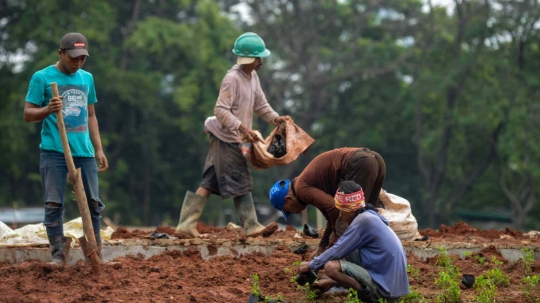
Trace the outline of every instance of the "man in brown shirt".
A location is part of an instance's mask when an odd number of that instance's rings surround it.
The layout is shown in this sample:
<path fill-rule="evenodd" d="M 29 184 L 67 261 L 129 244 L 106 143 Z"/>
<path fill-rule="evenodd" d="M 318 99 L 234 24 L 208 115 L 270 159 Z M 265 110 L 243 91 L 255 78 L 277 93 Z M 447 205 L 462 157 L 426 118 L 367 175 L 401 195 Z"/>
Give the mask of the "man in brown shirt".
<path fill-rule="evenodd" d="M 259 140 L 252 128 L 253 113 L 257 114 L 265 121 L 274 125 L 290 120 L 288 116 L 279 116 L 269 104 L 263 92 L 256 72 L 263 64 L 261 59 L 271 54 L 258 34 L 248 32 L 243 34 L 236 40 L 233 51 L 238 57 L 237 64 L 230 69 L 222 81 L 220 92 L 214 110 L 215 116 L 208 118 L 205 122 L 205 131 L 210 134 L 210 150 L 207 157 L 200 186 L 195 193 L 187 191 L 181 211 L 180 218 L 176 231 L 185 236 L 191 238 L 201 236 L 196 229 L 197 222 L 211 193 L 219 195 L 224 199 L 233 198 L 237 214 L 246 236 L 269 235 L 277 229 L 277 224 L 273 223 L 266 227 L 258 222 L 251 193 L 253 186 L 252 178 L 247 161 L 243 156 L 240 150 L 240 143 Z"/>
<path fill-rule="evenodd" d="M 364 191 L 366 204 L 376 205 L 377 199 L 385 178 L 386 168 L 383 158 L 377 153 L 367 148 L 339 148 L 321 154 L 314 158 L 297 178 L 291 180 L 281 180 L 275 183 L 270 190 L 270 199 L 273 206 L 282 211 L 286 221 L 291 213 L 299 213 L 305 209 L 307 205 L 313 205 L 322 213 L 327 220 L 326 230 L 318 248 L 312 256 L 316 256 L 329 246 L 333 245 L 337 239 L 345 230 L 346 226 L 338 226 L 344 222 L 338 221 L 339 211 L 335 206 L 334 196 L 341 181 L 354 181 L 360 185 Z"/>

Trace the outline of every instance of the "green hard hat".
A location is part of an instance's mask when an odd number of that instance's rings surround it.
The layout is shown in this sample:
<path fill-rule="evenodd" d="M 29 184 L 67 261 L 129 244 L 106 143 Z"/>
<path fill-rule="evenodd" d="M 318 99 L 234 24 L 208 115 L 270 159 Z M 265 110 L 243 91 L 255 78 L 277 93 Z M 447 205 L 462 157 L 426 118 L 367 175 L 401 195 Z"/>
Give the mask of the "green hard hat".
<path fill-rule="evenodd" d="M 257 34 L 250 32 L 246 32 L 239 37 L 235 42 L 233 50 L 232 52 L 238 56 L 245 57 L 259 57 L 263 58 L 267 57 L 272 53 L 267 49 L 266 49 L 264 41 Z"/>

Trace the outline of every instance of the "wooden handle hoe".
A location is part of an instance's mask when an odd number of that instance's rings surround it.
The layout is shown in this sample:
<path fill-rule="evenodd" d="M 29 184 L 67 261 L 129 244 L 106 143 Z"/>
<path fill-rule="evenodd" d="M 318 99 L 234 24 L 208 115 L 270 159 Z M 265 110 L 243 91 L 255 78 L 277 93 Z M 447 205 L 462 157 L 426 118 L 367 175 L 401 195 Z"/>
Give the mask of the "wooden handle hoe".
<path fill-rule="evenodd" d="M 76 169 L 71 153 L 67 136 L 62 112 L 61 110 L 56 113 L 57 123 L 60 134 L 68 170 L 68 178 L 75 192 L 77 202 L 82 219 L 83 225 L 84 236 L 79 239 L 84 255 L 90 260 L 93 271 L 95 274 L 99 274 L 100 268 L 100 261 L 97 249 L 96 241 L 91 220 L 90 214 L 81 176 L 81 169 Z M 54 82 L 50 84 L 53 96 L 57 97 L 59 96 L 57 84 Z"/>

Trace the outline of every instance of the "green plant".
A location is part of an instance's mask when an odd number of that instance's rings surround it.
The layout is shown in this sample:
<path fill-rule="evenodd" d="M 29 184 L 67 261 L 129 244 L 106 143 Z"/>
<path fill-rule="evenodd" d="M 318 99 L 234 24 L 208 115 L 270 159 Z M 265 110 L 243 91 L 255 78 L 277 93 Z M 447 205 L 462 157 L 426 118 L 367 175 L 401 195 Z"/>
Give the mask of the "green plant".
<path fill-rule="evenodd" d="M 299 267 L 300 266 L 302 262 L 300 261 L 295 261 L 297 262 L 293 262 L 293 266 Z"/>
<path fill-rule="evenodd" d="M 250 288 L 251 289 L 251 293 L 256 296 L 261 297 L 261 293 L 259 285 L 259 278 L 258 274 L 254 274 L 253 277 L 254 282 Z"/>
<path fill-rule="evenodd" d="M 532 271 L 531 267 L 534 262 L 534 251 L 530 249 L 526 248 L 521 249 L 521 250 L 523 254 L 523 259 L 522 257 L 524 270 L 526 275 L 530 275 Z"/>
<path fill-rule="evenodd" d="M 465 258 L 471 257 L 472 256 L 472 252 L 468 251 L 463 253 Z"/>
<path fill-rule="evenodd" d="M 509 285 L 510 277 L 502 273 L 502 272 L 501 268 L 497 267 L 497 268 L 492 269 L 485 272 L 485 278 L 491 280 L 491 284 L 493 284 L 497 286 L 501 286 L 505 287 Z"/>
<path fill-rule="evenodd" d="M 443 246 L 439 247 L 439 252 L 438 257 L 436 263 L 436 265 L 443 267 L 447 267 L 451 262 L 450 258 L 448 256 L 447 251 Z"/>
<path fill-rule="evenodd" d="M 455 266 L 450 258 L 447 253 L 446 249 L 442 247 L 439 248 L 440 253 L 436 261 L 436 265 L 440 266 L 444 269 L 439 272 L 439 278 L 436 279 L 435 284 L 439 286 L 443 290 L 436 298 L 437 302 L 458 302 L 460 293 L 459 286 L 461 273 L 459 267 Z"/>
<path fill-rule="evenodd" d="M 500 266 L 504 264 L 504 262 L 499 260 L 494 256 L 492 256 L 492 258 L 490 260 L 491 263 L 497 266 Z"/>
<path fill-rule="evenodd" d="M 493 284 L 491 279 L 487 278 L 482 275 L 481 275 L 476 279 L 475 286 L 476 290 L 478 291 L 477 302 L 480 303 L 491 303 L 495 301 L 496 291 L 497 293 L 497 287 Z"/>
<path fill-rule="evenodd" d="M 410 290 L 410 293 L 400 298 L 398 303 L 427 303 L 428 301 L 421 295 L 415 290 L 413 290 L 411 286 L 409 286 Z"/>
<path fill-rule="evenodd" d="M 531 300 L 536 299 L 531 296 L 531 294 L 532 290 L 536 288 L 540 283 L 540 277 L 536 275 L 532 275 L 534 276 L 528 276 L 524 277 L 522 281 L 520 283 L 521 288 L 523 292 L 529 301 L 534 302 Z"/>
<path fill-rule="evenodd" d="M 265 296 L 264 300 L 265 302 L 274 301 L 284 301 L 284 297 L 280 292 L 276 298 L 269 296 Z"/>
<path fill-rule="evenodd" d="M 409 264 L 407 264 L 407 273 L 413 278 L 418 278 L 420 271 L 420 269 L 415 268 L 413 265 Z"/>
<path fill-rule="evenodd" d="M 352 288 L 349 288 L 349 292 L 347 296 L 347 301 L 344 303 L 361 303 L 361 302 L 358 298 L 357 291 Z"/>
<path fill-rule="evenodd" d="M 477 255 L 476 254 L 475 258 L 479 263 L 480 265 L 485 266 L 487 265 L 486 260 L 487 258 L 485 256 Z"/>
<path fill-rule="evenodd" d="M 436 299 L 437 302 L 458 302 L 460 293 L 459 287 L 459 283 L 456 279 L 456 273 L 454 272 L 440 271 L 438 280 L 436 278 L 435 284 L 439 286 L 443 291 L 439 294 Z M 459 273 L 459 268 L 458 271 Z"/>
<path fill-rule="evenodd" d="M 297 288 L 297 289 L 302 291 L 303 292 L 304 292 L 306 300 L 311 301 L 315 300 L 317 296 L 315 292 L 312 290 L 311 289 L 309 283 L 307 283 L 303 286 L 298 285 Z"/>

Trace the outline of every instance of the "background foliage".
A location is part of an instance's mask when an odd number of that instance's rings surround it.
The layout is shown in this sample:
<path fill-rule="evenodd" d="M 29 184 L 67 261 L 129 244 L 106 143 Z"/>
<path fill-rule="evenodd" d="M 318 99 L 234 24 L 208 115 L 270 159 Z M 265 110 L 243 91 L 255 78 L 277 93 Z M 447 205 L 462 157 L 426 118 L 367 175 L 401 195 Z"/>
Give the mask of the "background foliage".
<path fill-rule="evenodd" d="M 254 31 L 263 37 L 272 54 L 259 74 L 269 102 L 282 115 L 288 114 L 317 140 L 309 153 L 291 165 L 254 172 L 256 203 L 268 205 L 267 190 L 276 179 L 295 177 L 312 158 L 324 151 L 343 146 L 364 146 L 382 153 L 387 165 L 386 191 L 408 198 L 421 227 L 451 224 L 475 214 L 507 216 L 515 228 L 538 229 L 540 225 L 539 187 L 540 175 L 540 62 L 539 25 L 540 11 L 538 1 L 482 0 L 456 0 L 448 7 L 432 6 L 431 1 L 409 0 L 288 1 L 281 0 L 236 1 L 154 0 L 115 1 L 20 0 L 0 2 L 0 172 L 0 206 L 38 206 L 42 204 L 39 174 L 39 124 L 28 124 L 21 118 L 29 79 L 34 72 L 56 62 L 58 43 L 63 34 L 70 31 L 82 32 L 89 40 L 91 55 L 84 68 L 94 74 L 99 102 L 96 107 L 104 147 L 111 168 L 100 176 L 101 196 L 107 206 L 105 214 L 119 225 L 176 225 L 185 191 L 197 189 L 208 146 L 202 127 L 206 117 L 211 116 L 222 77 L 235 61 L 231 49 L 236 37 L 244 31 Z M 220 213 L 231 213 L 231 203 L 214 196 L 202 219 L 215 224 Z M 271 127 L 258 118 L 254 126 L 266 135 Z"/>

